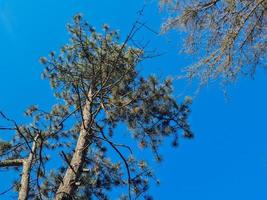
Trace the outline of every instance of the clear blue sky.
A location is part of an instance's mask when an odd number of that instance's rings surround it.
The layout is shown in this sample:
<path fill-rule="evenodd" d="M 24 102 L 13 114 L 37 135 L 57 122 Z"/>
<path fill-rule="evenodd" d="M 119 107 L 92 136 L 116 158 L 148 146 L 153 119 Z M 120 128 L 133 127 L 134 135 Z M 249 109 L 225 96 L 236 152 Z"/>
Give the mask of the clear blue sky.
<path fill-rule="evenodd" d="M 190 141 L 182 141 L 178 149 L 163 148 L 162 152 L 165 157 L 163 163 L 154 165 L 157 174 L 161 181 L 161 186 L 152 186 L 151 192 L 157 200 L 173 199 L 186 200 L 235 200 L 239 199 L 246 200 L 267 200 L 267 93 L 266 88 L 267 82 L 266 73 L 259 70 L 255 80 L 245 79 L 239 80 L 237 84 L 231 86 L 228 91 L 230 99 L 226 101 L 218 85 L 210 85 L 202 90 L 194 100 L 190 121 L 196 137 Z M 53 50 L 57 50 L 69 40 L 66 31 L 66 23 L 71 21 L 71 17 L 78 12 L 84 13 L 85 18 L 93 25 L 99 28 L 104 23 L 108 23 L 113 28 L 121 30 L 122 35 L 126 35 L 136 17 L 136 13 L 143 5 L 144 0 L 75 0 L 23 0 L 0 0 L 0 109 L 4 111 L 17 120 L 21 120 L 24 109 L 31 104 L 37 104 L 41 107 L 48 108 L 53 104 L 53 97 L 48 83 L 40 79 L 42 68 L 38 61 L 39 57 L 46 55 Z M 157 47 L 158 51 L 165 52 L 164 56 L 154 59 L 143 65 L 145 73 L 154 73 L 163 77 L 169 74 L 178 74 L 182 67 L 189 63 L 192 59 L 176 54 L 182 38 L 178 38 L 173 34 L 158 37 L 150 33 L 145 32 L 141 35 L 146 39 L 151 38 L 151 47 Z M 150 0 L 144 14 L 144 19 L 153 29 L 158 30 L 162 19 L 159 13 L 156 0 Z M 189 86 L 186 91 L 184 82 L 175 82 L 176 94 L 192 94 L 193 89 Z M 1 169 L 0 174 L 0 190 L 6 189 L 9 178 Z M 13 199 L 8 195 L 0 198 L 4 200 Z M 0 138 L 9 138 L 1 132 Z"/>

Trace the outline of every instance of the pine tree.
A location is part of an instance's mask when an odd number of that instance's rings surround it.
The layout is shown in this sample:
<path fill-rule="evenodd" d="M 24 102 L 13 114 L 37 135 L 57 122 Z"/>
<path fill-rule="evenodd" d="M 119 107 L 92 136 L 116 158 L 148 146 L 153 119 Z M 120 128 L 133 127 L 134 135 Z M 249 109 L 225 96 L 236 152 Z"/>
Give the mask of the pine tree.
<path fill-rule="evenodd" d="M 146 194 L 149 188 L 149 180 L 154 178 L 152 171 L 145 160 L 134 159 L 133 147 L 125 143 L 117 143 L 117 139 L 122 126 L 127 127 L 129 136 L 139 143 L 140 148 L 150 148 L 157 159 L 161 159 L 158 149 L 164 138 L 173 137 L 173 145 L 177 145 L 179 134 L 189 138 L 193 137 L 187 120 L 191 101 L 188 97 L 180 105 L 172 95 L 172 81 L 167 79 L 161 83 L 155 76 L 144 77 L 138 72 L 137 67 L 146 58 L 145 50 L 130 46 L 130 42 L 140 28 L 136 22 L 126 39 L 122 43 L 117 31 L 111 31 L 108 26 L 104 24 L 102 33 L 98 33 L 79 15 L 75 15 L 73 24 L 67 26 L 71 36 L 69 44 L 62 47 L 60 55 L 52 52 L 48 58 L 41 58 L 41 62 L 45 65 L 44 78 L 49 79 L 58 101 L 48 113 L 32 105 L 25 113 L 34 120 L 28 125 L 19 125 L 2 114 L 3 119 L 12 124 L 10 131 L 15 130 L 16 134 L 11 142 L 1 142 L 0 167 L 15 167 L 22 171 L 21 179 L 15 184 L 18 191 L 20 200 L 37 199 L 109 199 L 109 191 L 123 186 L 128 188 L 126 193 L 120 198 L 125 199 L 139 198 L 142 194 L 147 199 L 152 198 Z M 63 159 L 59 166 L 51 166 L 52 159 Z M 1 129 L 6 131 L 8 127 Z M 120 159 L 114 159 L 115 155 Z"/>

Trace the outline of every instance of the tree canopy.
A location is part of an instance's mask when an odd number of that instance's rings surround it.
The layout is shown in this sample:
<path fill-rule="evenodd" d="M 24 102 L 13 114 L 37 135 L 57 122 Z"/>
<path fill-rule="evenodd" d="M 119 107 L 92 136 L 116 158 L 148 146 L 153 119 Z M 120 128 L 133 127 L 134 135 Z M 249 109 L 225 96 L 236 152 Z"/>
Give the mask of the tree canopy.
<path fill-rule="evenodd" d="M 21 179 L 13 184 L 19 194 L 19 200 L 37 199 L 109 199 L 109 191 L 117 188 L 124 187 L 128 188 L 122 199 L 129 199 L 141 197 L 148 199 L 149 180 L 155 178 L 152 171 L 145 160 L 135 159 L 131 145 L 125 144 L 125 140 L 119 141 L 116 135 L 120 134 L 120 126 L 126 126 L 130 137 L 137 141 L 140 148 L 150 148 L 158 161 L 161 159 L 158 149 L 165 137 L 173 137 L 173 146 L 177 146 L 180 134 L 189 139 L 193 136 L 188 123 L 189 107 L 191 100 L 187 97 L 180 105 L 172 94 L 172 81 L 167 79 L 161 83 L 155 76 L 144 77 L 138 72 L 137 67 L 146 57 L 145 49 L 135 47 L 130 45 L 130 41 L 140 28 L 137 23 L 133 25 L 132 29 L 125 40 L 121 43 L 118 32 L 110 30 L 108 26 L 104 24 L 102 33 L 97 33 L 95 29 L 82 19 L 81 15 L 75 15 L 73 24 L 68 25 L 70 36 L 70 43 L 62 47 L 60 54 L 52 52 L 48 58 L 43 57 L 39 60 L 46 66 L 42 77 L 49 79 L 58 101 L 50 111 L 45 111 L 33 105 L 24 113 L 33 119 L 29 125 L 18 124 L 1 112 L 2 122 L 6 121 L 6 126 L 1 126 L 1 131 L 16 131 L 12 141 L 0 141 L 0 167 L 10 168 L 14 167 L 22 171 Z M 53 161 L 62 159 L 59 165 L 53 165 Z"/>
<path fill-rule="evenodd" d="M 184 51 L 193 55 L 196 60 L 196 56 L 201 57 L 191 65 L 186 70 L 188 78 L 199 78 L 203 84 L 215 79 L 219 79 L 227 83 L 234 81 L 242 74 L 253 76 L 257 67 L 261 67 L 266 68 L 267 32 L 267 0 L 178 0 L 160 0 L 161 5 L 167 9 L 169 16 L 162 27 L 163 33 L 172 29 L 176 29 L 180 31 L 185 31 L 187 38 L 184 44 Z"/>

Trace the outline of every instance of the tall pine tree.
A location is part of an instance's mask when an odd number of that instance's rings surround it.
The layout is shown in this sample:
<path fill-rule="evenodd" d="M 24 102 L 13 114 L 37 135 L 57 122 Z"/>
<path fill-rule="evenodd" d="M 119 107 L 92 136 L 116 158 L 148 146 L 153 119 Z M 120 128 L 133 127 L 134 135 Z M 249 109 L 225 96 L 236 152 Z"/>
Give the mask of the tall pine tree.
<path fill-rule="evenodd" d="M 104 25 L 102 33 L 98 33 L 79 15 L 75 15 L 73 24 L 67 27 L 71 35 L 69 44 L 62 47 L 60 54 L 51 53 L 49 58 L 41 58 L 41 62 L 45 65 L 44 78 L 49 79 L 58 101 L 48 113 L 34 106 L 30 107 L 25 113 L 34 119 L 29 125 L 18 125 L 2 113 L 2 118 L 12 125 L 8 127 L 3 127 L 2 130 L 16 131 L 13 141 L 0 143 L 1 156 L 0 167 L 15 167 L 22 171 L 21 179 L 15 185 L 19 193 L 19 200 L 34 199 L 109 199 L 109 191 L 123 186 L 127 188 L 127 193 L 121 196 L 122 199 L 130 199 L 142 196 L 148 199 L 151 197 L 145 195 L 149 187 L 149 179 L 154 178 L 152 171 L 145 160 L 134 159 L 133 147 L 125 142 L 120 133 L 122 126 L 127 126 L 127 131 L 130 137 L 138 142 L 141 148 L 150 148 L 157 159 L 161 159 L 158 149 L 164 138 L 173 137 L 173 145 L 177 145 L 179 134 L 191 139 L 192 135 L 187 119 L 188 119 L 190 99 L 186 98 L 180 105 L 172 95 L 172 82 L 168 79 L 160 83 L 155 76 L 144 77 L 136 71 L 138 66 L 146 57 L 144 49 L 129 46 L 130 42 L 140 28 L 140 23 L 134 24 L 126 39 L 122 43 L 117 32 L 110 30 L 108 26 Z M 50 163 L 61 158 L 61 162 Z"/>

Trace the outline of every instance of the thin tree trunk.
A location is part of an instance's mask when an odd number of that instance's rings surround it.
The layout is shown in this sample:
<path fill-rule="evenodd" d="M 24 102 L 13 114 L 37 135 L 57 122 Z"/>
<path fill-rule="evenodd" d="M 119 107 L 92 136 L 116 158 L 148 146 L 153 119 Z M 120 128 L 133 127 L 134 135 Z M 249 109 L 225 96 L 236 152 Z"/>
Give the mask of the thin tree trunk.
<path fill-rule="evenodd" d="M 88 98 L 89 96 L 89 100 L 86 103 L 83 109 L 82 113 L 83 121 L 80 130 L 79 138 L 78 139 L 75 150 L 72 157 L 71 161 L 65 173 L 65 175 L 62 182 L 59 187 L 55 196 L 55 200 L 72 199 L 72 197 L 77 187 L 77 182 L 81 175 L 84 162 L 87 152 L 88 146 L 90 142 L 89 136 L 91 135 L 91 131 L 93 131 L 87 126 L 89 126 L 92 120 L 91 109 L 91 96 L 89 92 Z"/>
<path fill-rule="evenodd" d="M 32 146 L 31 151 L 27 159 L 25 158 L 23 161 L 23 169 L 21 177 L 21 183 L 19 193 L 19 195 L 18 199 L 21 200 L 27 200 L 28 198 L 29 189 L 30 175 L 32 164 L 35 157 L 36 148 L 37 146 L 37 142 L 39 135 L 39 133 L 34 139 Z"/>
<path fill-rule="evenodd" d="M 30 175 L 32 164 L 34 160 L 37 146 L 37 141 L 39 137 L 39 133 L 34 139 L 31 149 L 31 151 L 28 157 L 29 158 L 19 159 L 11 159 L 3 161 L 0 161 L 0 167 L 15 167 L 22 166 L 23 168 L 21 178 L 19 194 L 18 199 L 21 200 L 27 200 L 28 198 L 29 189 Z"/>

